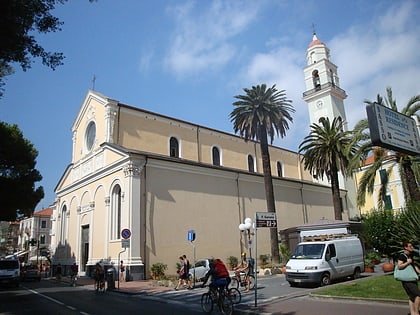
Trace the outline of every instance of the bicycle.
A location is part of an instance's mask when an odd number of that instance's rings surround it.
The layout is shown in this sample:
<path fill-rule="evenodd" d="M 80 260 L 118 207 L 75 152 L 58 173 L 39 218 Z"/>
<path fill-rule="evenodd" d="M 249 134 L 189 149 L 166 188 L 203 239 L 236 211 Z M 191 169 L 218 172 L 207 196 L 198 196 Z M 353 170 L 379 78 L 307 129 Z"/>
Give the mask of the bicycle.
<path fill-rule="evenodd" d="M 70 280 L 70 286 L 71 286 L 75 287 L 76 285 L 77 279 L 77 275 L 75 274 L 73 274 L 69 277 L 71 277 Z"/>
<path fill-rule="evenodd" d="M 219 309 L 222 314 L 230 315 L 233 314 L 234 306 L 232 299 L 229 295 L 226 286 L 212 287 L 209 286 L 209 291 L 203 294 L 201 298 L 201 306 L 203 311 L 207 313 L 213 312 L 212 311 L 215 303 L 217 303 Z"/>
<path fill-rule="evenodd" d="M 247 277 L 246 273 L 242 272 L 239 275 L 239 279 L 235 273 L 235 275 L 231 277 L 231 281 L 230 286 L 231 288 L 235 288 L 239 289 L 239 286 L 244 287 L 248 286 L 247 285 Z M 248 275 L 250 283 L 250 290 L 254 289 L 255 285 L 255 279 L 254 275 L 250 274 L 251 275 Z"/>

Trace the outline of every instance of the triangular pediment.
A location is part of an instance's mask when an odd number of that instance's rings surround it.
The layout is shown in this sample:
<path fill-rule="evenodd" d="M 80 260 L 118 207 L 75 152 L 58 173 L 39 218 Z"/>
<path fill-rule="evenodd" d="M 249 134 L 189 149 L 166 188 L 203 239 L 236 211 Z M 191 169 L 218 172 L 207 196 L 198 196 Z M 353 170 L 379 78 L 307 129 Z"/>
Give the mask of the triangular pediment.
<path fill-rule="evenodd" d="M 73 139 L 73 148 L 72 163 L 77 163 L 78 160 L 84 159 L 98 149 L 102 143 L 113 143 L 113 132 L 114 122 L 118 106 L 118 102 L 103 95 L 95 91 L 89 90 L 81 106 L 78 114 L 72 126 Z"/>
<path fill-rule="evenodd" d="M 55 189 L 55 190 L 58 195 L 60 191 L 66 190 L 78 185 L 82 182 L 88 181 L 117 166 L 129 159 L 129 155 L 121 148 L 103 143 L 101 147 L 92 154 L 76 162 L 69 165 L 68 166 L 60 179 Z"/>

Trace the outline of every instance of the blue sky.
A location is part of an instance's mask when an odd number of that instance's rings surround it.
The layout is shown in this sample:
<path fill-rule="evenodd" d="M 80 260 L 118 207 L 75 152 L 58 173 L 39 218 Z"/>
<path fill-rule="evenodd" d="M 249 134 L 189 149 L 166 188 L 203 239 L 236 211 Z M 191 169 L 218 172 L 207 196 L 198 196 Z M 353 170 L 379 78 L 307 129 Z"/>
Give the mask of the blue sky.
<path fill-rule="evenodd" d="M 54 14 L 64 22 L 61 32 L 35 36 L 48 51 L 62 51 L 66 57 L 64 65 L 53 71 L 36 60 L 31 69 L 23 73 L 18 67 L 15 74 L 7 78 L 5 95 L 0 101 L 0 120 L 17 125 L 39 151 L 36 168 L 42 173 L 45 197 L 35 209 L 39 210 L 52 204 L 55 198 L 54 189 L 72 157 L 72 125 L 88 90 L 94 88 L 99 92 L 122 103 L 224 131 L 234 133 L 228 117 L 233 108 L 234 95 L 243 94 L 243 88 L 262 83 L 276 84 L 278 89 L 284 89 L 296 110 L 293 116 L 294 121 L 285 138 L 275 140 L 274 145 L 295 151 L 309 131 L 309 118 L 306 104 L 302 99 L 304 84 L 303 69 L 306 65 L 305 52 L 312 39 L 313 23 L 319 39 L 330 48 L 332 61 L 337 65 L 341 86 L 348 95 L 345 104 L 350 129 L 359 120 L 366 117 L 363 99 L 375 99 L 378 92 L 384 94 L 387 86 L 391 86 L 400 108 L 414 95 L 420 94 L 420 23 L 420 1 L 373 0 L 312 0 L 290 1 L 273 0 L 249 1 L 177 1 L 99 0 L 91 4 L 88 0 L 77 0 L 57 6 Z M 94 87 L 92 80 L 96 76 Z"/>

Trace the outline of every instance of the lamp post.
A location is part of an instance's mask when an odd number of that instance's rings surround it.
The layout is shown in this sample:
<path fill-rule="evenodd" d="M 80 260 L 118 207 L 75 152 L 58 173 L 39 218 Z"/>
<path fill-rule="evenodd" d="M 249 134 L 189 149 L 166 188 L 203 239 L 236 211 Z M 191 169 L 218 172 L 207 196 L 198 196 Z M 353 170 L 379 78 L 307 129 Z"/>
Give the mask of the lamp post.
<path fill-rule="evenodd" d="M 247 232 L 248 240 L 249 258 L 252 258 L 252 254 L 251 247 L 252 243 L 251 236 L 251 231 L 250 231 L 252 227 L 252 219 L 250 218 L 246 218 L 243 224 L 242 222 L 239 226 L 240 231 L 242 232 L 246 231 Z"/>

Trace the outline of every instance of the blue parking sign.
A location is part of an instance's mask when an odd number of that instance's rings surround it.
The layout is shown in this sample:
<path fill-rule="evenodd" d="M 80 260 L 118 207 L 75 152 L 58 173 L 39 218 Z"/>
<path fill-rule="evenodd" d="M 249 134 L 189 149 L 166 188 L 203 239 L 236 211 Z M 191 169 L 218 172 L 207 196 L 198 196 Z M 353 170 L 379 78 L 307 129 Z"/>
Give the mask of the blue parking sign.
<path fill-rule="evenodd" d="M 195 236 L 195 231 L 193 230 L 188 230 L 187 236 L 187 240 L 192 242 L 193 241 L 195 240 L 196 234 Z"/>

